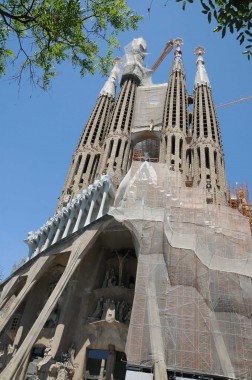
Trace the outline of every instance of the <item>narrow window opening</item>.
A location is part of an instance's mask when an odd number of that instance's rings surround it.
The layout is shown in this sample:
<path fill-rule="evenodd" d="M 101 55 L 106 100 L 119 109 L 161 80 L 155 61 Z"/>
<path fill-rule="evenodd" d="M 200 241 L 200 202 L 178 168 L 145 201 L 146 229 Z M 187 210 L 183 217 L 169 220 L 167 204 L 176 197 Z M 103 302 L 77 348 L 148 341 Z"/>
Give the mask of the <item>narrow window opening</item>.
<path fill-rule="evenodd" d="M 205 160 L 206 168 L 209 169 L 210 169 L 210 162 L 209 153 L 209 149 L 207 146 L 205 149 Z"/>
<path fill-rule="evenodd" d="M 179 148 L 179 158 L 182 159 L 182 153 L 183 145 L 183 141 L 184 140 L 180 139 Z"/>
<path fill-rule="evenodd" d="M 199 168 L 201 168 L 201 156 L 200 149 L 198 146 L 197 150 L 197 154 L 198 158 Z"/>
<path fill-rule="evenodd" d="M 80 155 L 77 162 L 74 174 L 75 176 L 78 172 L 79 168 L 82 158 L 82 155 Z"/>
<path fill-rule="evenodd" d="M 122 142 L 120 138 L 117 145 L 116 153 L 115 157 L 117 158 L 119 155 L 120 150 L 121 146 L 121 142 Z"/>
<path fill-rule="evenodd" d="M 173 135 L 171 139 L 171 154 L 174 155 L 175 155 L 175 136 Z"/>
<path fill-rule="evenodd" d="M 90 154 L 88 154 L 86 158 L 85 164 L 83 170 L 83 174 L 85 174 L 87 170 L 88 165 L 90 160 Z"/>
<path fill-rule="evenodd" d="M 108 158 L 112 157 L 111 156 L 113 146 L 114 142 L 114 140 L 111 140 L 110 142 L 108 154 Z"/>

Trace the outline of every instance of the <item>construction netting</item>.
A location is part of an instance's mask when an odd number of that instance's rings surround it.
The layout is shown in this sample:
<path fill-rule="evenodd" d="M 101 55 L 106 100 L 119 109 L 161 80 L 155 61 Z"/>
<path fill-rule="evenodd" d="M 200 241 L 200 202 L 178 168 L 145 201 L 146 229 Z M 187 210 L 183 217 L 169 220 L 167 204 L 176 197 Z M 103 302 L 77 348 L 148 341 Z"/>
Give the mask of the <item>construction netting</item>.
<path fill-rule="evenodd" d="M 162 126 L 162 122 L 165 98 L 166 93 L 167 89 L 167 83 L 163 84 L 144 86 L 139 86 L 137 89 L 136 102 L 135 104 L 133 121 L 132 132 L 138 132 L 146 129 L 152 122 L 155 127 L 155 131 Z"/>
<path fill-rule="evenodd" d="M 146 162 L 133 162 L 131 168 L 118 189 L 115 206 L 110 212 L 117 220 L 123 223 L 131 230 L 138 258 L 138 263 L 135 293 L 126 349 L 128 363 L 151 366 L 157 362 L 163 361 L 169 370 L 191 373 L 200 373 L 224 376 L 233 379 L 252 379 L 252 242 L 248 220 L 237 211 L 225 206 L 205 204 L 206 195 L 204 190 L 196 188 L 187 188 L 182 185 L 180 174 L 171 171 L 163 164 Z"/>

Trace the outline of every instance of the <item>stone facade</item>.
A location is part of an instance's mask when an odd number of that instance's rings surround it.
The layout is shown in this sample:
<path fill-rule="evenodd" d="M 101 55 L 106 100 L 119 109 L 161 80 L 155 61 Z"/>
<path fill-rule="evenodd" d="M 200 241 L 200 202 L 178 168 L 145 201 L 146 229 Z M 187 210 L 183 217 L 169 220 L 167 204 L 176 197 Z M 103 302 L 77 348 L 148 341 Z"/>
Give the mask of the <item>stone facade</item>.
<path fill-rule="evenodd" d="M 231 230 L 234 240 L 236 231 L 233 225 L 238 218 L 235 212 L 221 224 L 220 220 L 226 211 L 226 182 L 223 150 L 218 122 L 203 58 L 204 48 L 197 48 L 197 69 L 193 97 L 188 95 L 182 61 L 181 39 L 174 40 L 175 54 L 166 90 L 159 88 L 161 99 L 157 106 L 152 100 L 152 109 L 163 104 L 160 125 L 156 125 L 154 119 L 136 126 L 134 122 L 138 89 L 143 86 L 142 96 L 152 87 L 143 63 L 147 45 L 143 39 L 135 39 L 131 44 L 121 72 L 121 90 L 115 98 L 115 82 L 119 72 L 118 61 L 101 92 L 80 139 L 72 160 L 55 216 L 36 232 L 31 232 L 27 240 L 30 250 L 28 261 L 1 285 L 0 308 L 2 312 L 0 322 L 0 380 L 25 379 L 45 380 L 70 379 L 125 380 L 128 353 L 128 379 L 146 379 L 167 380 L 167 369 L 176 372 L 176 368 L 167 364 L 174 359 L 181 374 L 204 374 L 206 362 L 213 373 L 226 378 L 238 378 L 230 359 L 215 319 L 210 322 L 197 314 L 197 324 L 206 332 L 182 342 L 178 334 L 184 329 L 188 335 L 194 327 L 185 311 L 180 313 L 180 303 L 170 305 L 174 293 L 178 292 L 191 302 L 195 289 L 201 294 L 195 296 L 204 313 L 212 302 L 210 291 L 204 292 L 202 279 L 207 270 L 214 274 L 219 268 L 213 266 L 204 242 L 200 240 L 203 231 L 212 246 L 222 232 L 227 248 Z M 189 344 L 200 352 L 202 346 L 206 359 L 191 360 L 190 355 L 177 357 Z M 239 216 L 240 236 L 249 240 L 245 221 Z M 184 270 L 176 260 L 191 256 L 192 260 Z M 233 246 L 225 253 L 238 255 L 242 251 Z M 169 318 L 170 309 L 177 315 L 176 327 Z M 146 150 L 138 156 L 134 153 L 137 145 Z M 211 322 L 214 327 L 213 338 L 209 334 Z M 139 377 L 133 368 L 144 369 Z M 189 105 L 193 102 L 193 115 L 189 111 Z M 196 313 L 196 307 L 191 306 L 191 314 Z M 198 272 L 202 277 L 191 280 Z M 226 313 L 229 306 L 220 305 Z M 174 329 L 174 340 L 168 338 Z M 135 167 L 132 163 L 134 158 L 139 161 Z M 180 326 L 182 315 L 186 320 Z M 168 296 L 162 289 L 171 291 Z"/>

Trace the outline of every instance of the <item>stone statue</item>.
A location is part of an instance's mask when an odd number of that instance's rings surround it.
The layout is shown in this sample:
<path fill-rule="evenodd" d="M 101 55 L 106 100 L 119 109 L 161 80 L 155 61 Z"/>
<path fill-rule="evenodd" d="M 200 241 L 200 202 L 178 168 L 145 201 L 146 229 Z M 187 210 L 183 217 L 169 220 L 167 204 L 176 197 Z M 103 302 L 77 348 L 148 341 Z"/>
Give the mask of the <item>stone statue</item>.
<path fill-rule="evenodd" d="M 103 305 L 103 311 L 101 319 L 104 320 L 106 316 L 107 311 L 110 305 L 111 301 L 110 299 L 106 299 Z"/>
<path fill-rule="evenodd" d="M 104 298 L 102 297 L 98 300 L 96 308 L 92 316 L 90 317 L 93 319 L 100 319 L 102 315 L 103 310 Z"/>
<path fill-rule="evenodd" d="M 68 374 L 68 373 L 65 367 L 61 368 L 59 368 L 56 380 L 67 380 L 69 379 Z"/>
<path fill-rule="evenodd" d="M 115 321 L 115 305 L 113 300 L 110 304 L 110 305 L 106 313 L 106 317 L 105 318 L 106 322 L 110 323 L 114 321 Z"/>
<path fill-rule="evenodd" d="M 72 344 L 68 350 L 69 359 L 69 363 L 74 367 L 75 350 L 75 346 Z"/>
<path fill-rule="evenodd" d="M 104 280 L 102 286 L 102 288 L 106 288 L 108 285 L 108 281 L 110 276 L 110 272 L 109 268 L 106 272 Z"/>
<path fill-rule="evenodd" d="M 14 346 L 10 344 L 8 344 L 7 349 L 7 354 L 13 354 L 14 350 Z"/>
<path fill-rule="evenodd" d="M 49 346 L 45 348 L 44 355 L 42 359 L 37 365 L 37 370 L 40 371 L 42 366 L 43 366 L 48 363 L 51 359 L 52 357 L 52 343 L 53 339 L 50 339 L 49 342 Z"/>
<path fill-rule="evenodd" d="M 132 308 L 129 306 L 128 310 L 124 318 L 124 322 L 127 324 L 129 324 L 131 315 Z"/>
<path fill-rule="evenodd" d="M 67 380 L 72 379 L 72 378 L 74 374 L 74 368 L 73 366 L 69 366 L 69 364 L 60 362 L 53 363 L 50 367 L 49 371 L 56 380 Z"/>
<path fill-rule="evenodd" d="M 123 322 L 124 316 L 124 310 L 126 305 L 125 301 L 122 301 L 119 307 L 118 314 L 118 320 L 121 322 Z"/>
<path fill-rule="evenodd" d="M 117 285 L 117 279 L 115 275 L 115 273 L 113 267 L 110 271 L 110 275 L 108 281 L 108 287 L 113 287 Z"/>
<path fill-rule="evenodd" d="M 73 343 L 69 348 L 66 354 L 62 352 L 62 359 L 65 366 L 65 367 L 70 368 L 74 368 L 74 363 L 75 347 Z"/>
<path fill-rule="evenodd" d="M 119 286 L 123 286 L 122 281 L 123 267 L 123 263 L 125 259 L 128 255 L 130 251 L 129 249 L 124 255 L 116 250 L 115 251 L 115 252 L 117 256 L 119 264 L 119 277 L 118 284 Z"/>
<path fill-rule="evenodd" d="M 154 130 L 154 123 L 153 119 L 151 119 L 149 127 L 149 131 L 153 132 L 152 131 Z"/>

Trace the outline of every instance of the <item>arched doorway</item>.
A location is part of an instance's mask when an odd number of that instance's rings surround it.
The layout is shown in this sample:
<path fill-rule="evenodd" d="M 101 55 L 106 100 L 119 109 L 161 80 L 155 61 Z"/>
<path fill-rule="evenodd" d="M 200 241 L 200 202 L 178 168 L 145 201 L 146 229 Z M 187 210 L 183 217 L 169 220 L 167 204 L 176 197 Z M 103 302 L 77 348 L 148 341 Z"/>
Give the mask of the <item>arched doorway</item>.
<path fill-rule="evenodd" d="M 132 159 L 134 161 L 146 161 L 157 162 L 159 161 L 160 141 L 152 132 L 147 132 L 145 137 L 145 138 L 140 141 L 136 142 L 136 143 L 133 148 L 133 152 Z"/>

